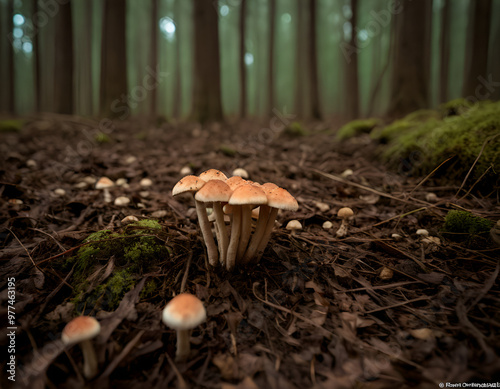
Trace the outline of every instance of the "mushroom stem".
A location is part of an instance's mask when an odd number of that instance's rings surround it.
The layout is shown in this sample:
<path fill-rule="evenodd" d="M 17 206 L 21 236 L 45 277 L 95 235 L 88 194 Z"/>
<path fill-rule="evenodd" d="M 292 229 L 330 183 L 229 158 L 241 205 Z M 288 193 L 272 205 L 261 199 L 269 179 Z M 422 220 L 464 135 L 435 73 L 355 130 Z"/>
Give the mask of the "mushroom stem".
<path fill-rule="evenodd" d="M 250 262 L 256 253 L 260 242 L 265 232 L 266 227 L 268 219 L 270 212 L 270 207 L 264 204 L 260 206 L 259 217 L 257 223 L 256 229 L 252 237 L 248 247 L 242 259 L 242 264 L 246 264 Z"/>
<path fill-rule="evenodd" d="M 248 243 L 250 239 L 251 231 L 251 217 L 252 205 L 244 204 L 246 205 L 242 205 L 241 212 L 241 234 L 236 257 L 239 262 L 244 254 L 247 248 Z"/>
<path fill-rule="evenodd" d="M 230 241 L 227 252 L 226 265 L 228 271 L 230 271 L 235 267 L 236 259 L 236 255 L 240 238 L 240 234 L 241 230 L 240 228 L 241 224 L 241 206 L 233 206 L 232 222 L 231 227 L 231 232 Z"/>
<path fill-rule="evenodd" d="M 83 356 L 84 365 L 83 366 L 83 374 L 85 378 L 89 380 L 95 377 L 98 372 L 98 368 L 97 359 L 94 348 L 90 340 L 85 340 L 79 343 L 81 348 Z"/>
<path fill-rule="evenodd" d="M 261 240 L 259 243 L 256 254 L 253 258 L 252 262 L 257 263 L 260 259 L 270 239 L 274 225 L 278 212 L 278 208 L 271 207 L 271 208 L 265 229 Z"/>
<path fill-rule="evenodd" d="M 219 253 L 220 257 L 219 259 L 222 266 L 225 266 L 229 241 L 228 233 L 226 227 L 224 219 L 224 214 L 222 208 L 222 204 L 219 202 L 214 202 L 213 207 L 218 234 Z"/>
<path fill-rule="evenodd" d="M 190 353 L 190 330 L 177 330 L 177 345 L 175 362 L 181 362 L 186 361 Z"/>
<path fill-rule="evenodd" d="M 208 257 L 210 265 L 214 266 L 218 266 L 218 252 L 215 243 L 206 211 L 206 207 L 205 204 L 199 201 L 195 200 L 198 219 L 203 238 L 205 242 L 207 249 Z"/>
<path fill-rule="evenodd" d="M 345 236 L 347 235 L 348 227 L 348 223 L 347 219 L 343 219 L 339 228 L 336 232 L 336 236 L 340 238 Z"/>

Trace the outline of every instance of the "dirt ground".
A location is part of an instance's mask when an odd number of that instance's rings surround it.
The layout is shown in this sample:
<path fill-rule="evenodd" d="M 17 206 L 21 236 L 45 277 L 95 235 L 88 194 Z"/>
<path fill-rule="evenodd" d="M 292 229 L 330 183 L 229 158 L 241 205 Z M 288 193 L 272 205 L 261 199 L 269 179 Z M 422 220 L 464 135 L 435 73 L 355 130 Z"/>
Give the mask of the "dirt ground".
<path fill-rule="evenodd" d="M 7 379 L 6 367 L 2 369 L 1 387 L 54 388 L 282 388 L 436 388 L 441 383 L 500 382 L 500 325 L 499 248 L 488 238 L 478 242 L 454 242 L 441 232 L 444 218 L 449 209 L 466 209 L 495 221 L 500 218 L 498 195 L 484 196 L 474 191 L 464 197 L 471 181 L 458 191 L 460 184 L 442 177 L 414 177 L 407 165 L 391 170 L 377 162 L 375 146 L 366 135 L 338 144 L 324 125 L 309 125 L 309 135 L 287 134 L 277 122 L 215 125 L 152 123 L 145 120 L 117 122 L 112 129 L 86 119 L 45 115 L 27 123 L 21 132 L 0 133 L 0 250 L 1 327 L 8 327 L 9 277 L 15 277 L 15 383 Z M 282 214 L 260 264 L 230 272 L 208 266 L 191 198 L 172 198 L 171 191 L 186 165 L 196 174 L 213 167 L 230 175 L 234 168 L 246 168 L 252 181 L 277 183 L 297 198 L 300 210 Z M 82 355 L 78 347 L 63 349 L 59 334 L 70 319 L 80 313 L 70 302 L 75 287 L 71 269 L 63 271 L 61 265 L 71 257 L 89 234 L 107 228 L 118 231 L 125 215 L 158 219 L 163 228 L 157 237 L 172 253 L 146 274 L 137 274 L 136 283 L 114 311 L 105 311 L 99 301 L 83 311 L 101 320 L 102 332 L 94 342 L 101 372 L 89 385 L 81 377 Z M 192 332 L 192 356 L 187 363 L 174 363 L 176 333 L 160 322 L 162 308 L 181 288 L 201 298 L 207 310 L 207 321 Z M 131 200 L 127 207 L 104 202 L 102 191 L 81 183 L 90 177 L 126 178 L 129 186 L 112 188 L 111 197 L 126 196 Z M 336 212 L 347 205 L 355 214 L 346 237 L 340 239 L 334 234 L 340 224 Z M 298 219 L 304 228 L 293 237 L 284 227 L 290 219 Z M 143 298 L 140 293 L 148 280 L 156 280 L 157 290 Z M 2 334 L 0 346 L 5 359 L 11 339 Z M 426 228 L 434 242 L 424 242 L 415 232 Z M 145 189 L 140 186 L 141 178 L 151 178 L 153 185 Z M 321 228 L 325 220 L 334 223 L 331 230 Z M 341 174 L 351 168 L 352 174 L 342 178 Z M 429 203 L 428 192 L 438 196 Z M 102 262 L 96 272 L 110 265 Z"/>

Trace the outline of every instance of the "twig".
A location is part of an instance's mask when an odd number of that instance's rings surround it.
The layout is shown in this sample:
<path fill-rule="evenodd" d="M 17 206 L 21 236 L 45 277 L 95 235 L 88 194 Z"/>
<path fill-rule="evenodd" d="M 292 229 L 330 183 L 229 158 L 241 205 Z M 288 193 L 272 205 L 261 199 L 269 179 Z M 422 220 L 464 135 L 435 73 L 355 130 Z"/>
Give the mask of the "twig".
<path fill-rule="evenodd" d="M 426 296 L 422 297 L 421 297 L 391 305 L 392 306 L 381 307 L 373 310 L 362 312 L 365 314 L 369 314 L 393 308 L 405 305 L 411 303 L 424 300 L 429 300 L 430 298 Z"/>
<path fill-rule="evenodd" d="M 491 164 L 483 173 L 473 184 L 469 189 L 458 201 L 459 201 L 468 196 L 472 190 L 482 179 L 492 167 Z"/>
<path fill-rule="evenodd" d="M 123 349 L 119 355 L 110 363 L 106 369 L 101 375 L 98 379 L 107 378 L 112 373 L 121 362 L 132 350 L 145 332 L 145 330 L 141 330 Z"/>
<path fill-rule="evenodd" d="M 168 354 L 166 354 L 167 359 L 172 369 L 177 377 L 178 381 L 178 388 L 181 389 L 187 389 L 188 387 L 182 375 L 179 371 L 174 363 Z"/>
<path fill-rule="evenodd" d="M 187 261 L 185 271 L 182 280 L 180 289 L 180 293 L 183 293 L 185 289 L 186 284 L 188 277 L 189 270 L 191 263 L 193 255 L 193 252 L 191 251 Z"/>
<path fill-rule="evenodd" d="M 36 228 L 30 228 L 30 229 L 41 233 L 48 236 L 54 240 L 57 245 L 58 245 L 61 250 L 66 250 L 66 248 L 50 234 L 40 229 Z"/>
<path fill-rule="evenodd" d="M 421 186 L 438 170 L 446 163 L 454 157 L 454 156 L 448 158 L 441 163 L 433 170 L 422 180 L 409 192 L 409 196 L 411 196 L 412 193 Z"/>
<path fill-rule="evenodd" d="M 11 229 L 7 228 L 7 229 L 15 238 L 18 242 L 23 248 L 26 252 L 29 258 L 33 264 L 35 268 L 36 268 L 39 270 L 37 266 L 34 261 L 29 252 L 23 244 L 16 235 Z"/>
<path fill-rule="evenodd" d="M 256 290 L 256 286 L 260 283 L 256 281 L 253 285 L 252 290 L 255 297 L 261 302 L 274 308 L 282 311 L 297 317 L 299 319 L 316 327 L 321 329 L 331 336 L 335 335 L 334 334 L 313 321 L 291 310 L 268 301 L 263 299 L 257 295 Z"/>
<path fill-rule="evenodd" d="M 487 143 L 491 140 L 495 139 L 496 137 L 500 135 L 499 133 L 488 138 L 484 141 L 479 153 L 468 172 L 461 185 L 457 192 L 456 192 L 455 196 L 456 198 L 463 188 L 468 178 L 482 154 L 485 148 Z"/>

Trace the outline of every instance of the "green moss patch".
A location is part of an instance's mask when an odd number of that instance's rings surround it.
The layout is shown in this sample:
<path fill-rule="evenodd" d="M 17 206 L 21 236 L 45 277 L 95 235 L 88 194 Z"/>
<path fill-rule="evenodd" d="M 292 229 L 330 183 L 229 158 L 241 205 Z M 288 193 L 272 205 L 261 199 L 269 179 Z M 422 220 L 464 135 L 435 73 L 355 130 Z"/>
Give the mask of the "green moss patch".
<path fill-rule="evenodd" d="M 74 289 L 73 302 L 78 309 L 88 305 L 97 306 L 101 309 L 112 310 L 116 308 L 125 293 L 129 291 L 142 276 L 146 272 L 150 271 L 158 262 L 163 261 L 171 255 L 159 236 L 162 232 L 162 227 L 157 221 L 145 219 L 128 225 L 118 232 L 114 232 L 110 230 L 103 230 L 90 234 L 85 241 L 86 245 L 82 246 L 74 256 L 68 260 L 68 264 L 75 267 L 71 284 Z M 112 272 L 106 277 L 105 276 L 108 266 L 112 266 Z M 114 263 L 109 264 L 112 258 Z"/>
<path fill-rule="evenodd" d="M 12 119 L 8 120 L 1 120 L 0 123 L 0 133 L 5 132 L 20 132 L 25 122 L 24 120 Z"/>
<path fill-rule="evenodd" d="M 485 101 L 472 105 L 464 100 L 448 102 L 437 111 L 417 111 L 383 128 L 375 128 L 370 134 L 373 139 L 377 139 L 383 144 L 380 149 L 383 160 L 396 167 L 403 161 L 409 161 L 412 173 L 424 175 L 431 171 L 448 158 L 452 157 L 451 163 L 441 169 L 442 173 L 446 172 L 447 176 L 453 179 L 462 179 L 470 168 L 479 154 L 485 141 L 490 139 L 483 151 L 474 169 L 474 177 L 479 177 L 492 165 L 490 179 L 500 167 L 500 137 L 492 138 L 500 132 L 500 102 L 493 102 Z"/>
<path fill-rule="evenodd" d="M 308 132 L 303 126 L 300 122 L 294 121 L 284 129 L 284 133 L 289 136 L 294 137 L 302 137 L 308 135 Z"/>
<path fill-rule="evenodd" d="M 360 119 L 349 122 L 340 128 L 336 136 L 338 140 L 344 140 L 364 133 L 368 133 L 373 130 L 376 126 L 380 124 L 380 120 L 376 118 L 371 118 L 367 119 Z"/>
<path fill-rule="evenodd" d="M 490 230 L 495 223 L 491 220 L 476 216 L 469 212 L 457 210 L 452 210 L 447 213 L 443 226 L 444 235 L 448 238 L 455 241 L 464 241 L 473 244 L 476 242 L 487 239 Z"/>

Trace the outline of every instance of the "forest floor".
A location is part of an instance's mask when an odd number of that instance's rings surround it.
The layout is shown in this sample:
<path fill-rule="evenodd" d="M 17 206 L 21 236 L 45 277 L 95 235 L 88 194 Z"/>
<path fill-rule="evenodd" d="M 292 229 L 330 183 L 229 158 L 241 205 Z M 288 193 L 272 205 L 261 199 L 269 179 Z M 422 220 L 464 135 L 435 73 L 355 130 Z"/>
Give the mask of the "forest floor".
<path fill-rule="evenodd" d="M 137 388 L 375 388 L 436 388 L 441 383 L 500 382 L 500 321 L 499 248 L 489 239 L 456 243 L 442 232 L 443 220 L 449 209 L 466 209 L 495 221 L 500 218 L 499 199 L 472 192 L 464 197 L 470 183 L 458 192 L 460 183 L 446 181 L 446 176 L 426 179 L 396 172 L 376 161 L 376 147 L 366 135 L 338 144 L 331 132 L 318 125 L 303 136 L 276 130 L 276 119 L 265 125 L 249 122 L 203 128 L 196 124 L 175 125 L 164 123 L 157 126 L 141 120 L 118 122 L 113 130 L 96 132 L 97 122 L 76 118 L 49 115 L 27 123 L 20 132 L 0 133 L 0 250 L 1 328 L 8 327 L 8 279 L 15 277 L 15 383 L 2 368 L 2 388 L 85 388 L 81 374 L 82 356 L 78 347 L 65 349 L 60 342 L 60 333 L 69 320 L 80 313 L 96 316 L 101 321 L 102 333 L 95 341 L 101 373 L 88 387 Z M 297 198 L 300 210 L 278 215 L 282 227 L 276 228 L 260 264 L 230 272 L 208 266 L 191 198 L 173 198 L 171 192 L 184 166 L 191 166 L 195 175 L 213 167 L 230 175 L 234 168 L 246 168 L 252 181 L 277 183 Z M 119 305 L 108 312 L 101 300 L 80 308 L 71 303 L 77 285 L 71 267 L 64 267 L 89 234 L 106 228 L 116 232 L 122 230 L 121 220 L 128 215 L 159 220 L 162 229 L 156 237 L 170 252 L 144 274 L 138 274 Z M 174 363 L 176 333 L 160 321 L 163 306 L 182 289 L 198 296 L 207 308 L 207 321 L 192 332 L 192 356 L 187 363 Z M 112 198 L 123 195 L 132 200 L 126 207 L 104 202 L 102 191 L 95 190 L 87 177 L 126 178 L 128 186 L 111 188 Z M 349 206 L 355 214 L 346 237 L 339 239 L 335 234 L 340 222 L 336 215 L 339 208 Z M 96 264 L 95 273 L 103 280 L 119 267 L 111 260 Z M 299 219 L 304 228 L 294 236 L 283 227 L 290 219 Z M 424 242 L 415 232 L 423 227 L 436 240 Z M 0 340 L 3 356 L 13 338 L 3 335 Z M 148 280 L 154 280 L 157 290 L 141 293 Z M 153 181 L 150 187 L 142 188 L 139 181 L 146 176 Z M 332 221 L 333 229 L 322 229 L 323 222 Z M 438 196 L 430 203 L 428 192 Z M 351 168 L 349 177 L 340 175 Z"/>

